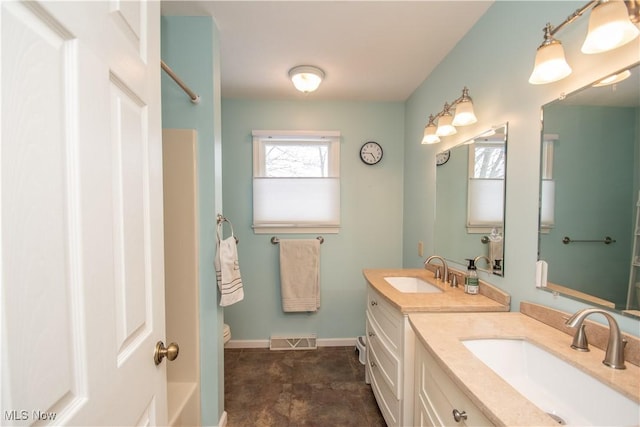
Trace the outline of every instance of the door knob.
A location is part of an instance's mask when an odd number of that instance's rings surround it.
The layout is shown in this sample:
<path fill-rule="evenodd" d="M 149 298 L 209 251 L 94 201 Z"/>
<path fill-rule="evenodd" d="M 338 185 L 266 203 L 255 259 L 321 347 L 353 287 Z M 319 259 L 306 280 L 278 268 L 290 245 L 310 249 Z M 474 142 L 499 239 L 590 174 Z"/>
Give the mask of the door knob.
<path fill-rule="evenodd" d="M 155 347 L 154 356 L 154 361 L 156 365 L 159 365 L 166 356 L 169 361 L 175 360 L 178 356 L 179 352 L 179 348 L 178 344 L 174 343 L 170 343 L 168 347 L 165 347 L 163 341 L 158 341 Z"/>

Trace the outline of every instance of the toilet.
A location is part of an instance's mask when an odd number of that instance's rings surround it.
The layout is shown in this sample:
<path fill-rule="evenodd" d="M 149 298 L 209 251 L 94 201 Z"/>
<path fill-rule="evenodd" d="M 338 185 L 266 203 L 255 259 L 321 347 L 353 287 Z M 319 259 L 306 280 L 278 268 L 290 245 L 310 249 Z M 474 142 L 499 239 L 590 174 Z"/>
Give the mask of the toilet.
<path fill-rule="evenodd" d="M 223 327 L 223 341 L 225 345 L 231 338 L 231 333 L 230 328 L 228 324 L 224 324 Z"/>

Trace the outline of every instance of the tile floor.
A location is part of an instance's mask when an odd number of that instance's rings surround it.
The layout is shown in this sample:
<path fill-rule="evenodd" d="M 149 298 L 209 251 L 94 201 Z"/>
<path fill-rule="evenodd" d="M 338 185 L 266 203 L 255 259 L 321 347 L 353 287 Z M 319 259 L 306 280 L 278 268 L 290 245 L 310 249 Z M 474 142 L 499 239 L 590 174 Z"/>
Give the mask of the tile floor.
<path fill-rule="evenodd" d="M 225 407 L 228 417 L 228 427 L 271 426 L 286 427 L 307 426 L 330 427 L 344 426 L 369 427 L 386 425 L 376 403 L 370 386 L 364 383 L 364 366 L 360 364 L 354 347 L 320 347 L 316 350 L 272 351 L 268 349 L 225 349 Z"/>

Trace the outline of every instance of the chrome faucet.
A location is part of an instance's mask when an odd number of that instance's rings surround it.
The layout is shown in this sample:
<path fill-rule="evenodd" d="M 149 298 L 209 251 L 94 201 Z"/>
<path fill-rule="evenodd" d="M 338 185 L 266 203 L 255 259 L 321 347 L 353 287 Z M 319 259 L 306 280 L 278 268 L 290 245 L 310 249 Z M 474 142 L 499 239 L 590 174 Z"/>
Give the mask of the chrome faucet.
<path fill-rule="evenodd" d="M 491 261 L 488 257 L 483 255 L 479 255 L 474 258 L 474 263 L 477 267 L 479 259 L 480 260 L 483 259 L 486 261 L 487 265 L 491 271 L 492 273 L 493 271 L 493 266 Z"/>
<path fill-rule="evenodd" d="M 442 280 L 445 282 L 449 282 L 449 273 L 448 266 L 446 262 L 443 257 L 435 255 L 432 255 L 427 258 L 424 263 L 425 268 L 427 268 L 427 266 L 433 259 L 437 259 L 441 261 L 443 268 L 443 276 Z"/>
<path fill-rule="evenodd" d="M 573 348 L 581 351 L 588 351 L 583 326 L 583 322 L 588 315 L 595 313 L 600 313 L 607 319 L 609 326 L 609 337 L 603 364 L 615 369 L 625 369 L 624 356 L 624 348 L 626 343 L 623 339 L 620 330 L 616 321 L 611 315 L 602 309 L 594 308 L 589 308 L 578 311 L 574 314 L 566 321 L 566 325 L 577 328 L 572 345 Z"/>

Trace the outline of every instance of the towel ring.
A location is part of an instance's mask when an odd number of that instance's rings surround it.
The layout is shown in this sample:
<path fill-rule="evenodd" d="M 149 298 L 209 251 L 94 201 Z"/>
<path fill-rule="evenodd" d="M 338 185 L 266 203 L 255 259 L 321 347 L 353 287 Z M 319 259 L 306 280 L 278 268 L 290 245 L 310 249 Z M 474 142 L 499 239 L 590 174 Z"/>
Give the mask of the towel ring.
<path fill-rule="evenodd" d="M 270 240 L 273 245 L 279 244 L 280 243 L 280 239 L 276 236 L 272 236 Z M 324 238 L 321 236 L 317 236 L 316 239 L 320 241 L 320 245 L 324 243 Z"/>
<path fill-rule="evenodd" d="M 220 214 L 217 214 L 217 224 L 219 224 L 223 222 L 226 222 L 231 226 L 232 232 L 233 233 L 233 226 L 231 222 L 227 218 Z M 239 244 L 239 238 L 233 234 L 233 236 L 235 240 L 236 244 Z"/>

